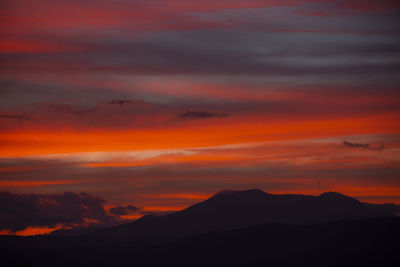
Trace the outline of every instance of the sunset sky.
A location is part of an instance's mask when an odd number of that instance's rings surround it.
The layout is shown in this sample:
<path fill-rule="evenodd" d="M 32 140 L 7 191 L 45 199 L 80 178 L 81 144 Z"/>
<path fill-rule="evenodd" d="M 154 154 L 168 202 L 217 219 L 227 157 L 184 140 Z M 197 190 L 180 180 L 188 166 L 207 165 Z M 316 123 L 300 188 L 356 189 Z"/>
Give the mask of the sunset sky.
<path fill-rule="evenodd" d="M 221 190 L 258 188 L 270 193 L 294 193 L 315 195 L 328 191 L 336 191 L 370 203 L 400 203 L 400 2 L 396 0 L 304 0 L 196 0 L 59 0 L 2 0 L 0 4 L 0 193 L 0 214 L 9 214 L 8 224 L 0 225 L 0 233 L 41 233 L 60 228 L 85 225 L 93 222 L 114 223 L 148 214 L 178 210 L 203 200 Z M 80 215 L 77 219 L 27 223 L 15 228 L 10 227 L 19 215 L 10 206 L 17 205 L 22 215 L 33 202 L 41 205 L 69 209 L 70 197 L 99 208 L 101 215 Z"/>

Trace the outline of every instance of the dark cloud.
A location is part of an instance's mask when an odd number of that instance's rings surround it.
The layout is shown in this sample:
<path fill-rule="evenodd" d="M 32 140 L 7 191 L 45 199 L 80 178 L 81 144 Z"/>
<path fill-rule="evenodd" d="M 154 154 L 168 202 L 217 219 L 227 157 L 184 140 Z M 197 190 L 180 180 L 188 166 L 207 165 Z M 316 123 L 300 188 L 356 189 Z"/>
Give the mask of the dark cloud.
<path fill-rule="evenodd" d="M 343 141 L 343 145 L 347 147 L 356 148 L 362 148 L 372 150 L 376 150 L 376 151 L 384 149 L 384 147 L 383 145 L 376 147 L 372 147 L 370 144 L 366 143 L 365 144 L 361 143 L 352 143 L 347 141 Z"/>
<path fill-rule="evenodd" d="M 77 111 L 71 112 L 77 115 L 83 115 L 90 112 L 96 111 L 98 108 L 96 107 L 94 108 L 88 109 Z"/>
<path fill-rule="evenodd" d="M 138 212 L 141 209 L 132 205 L 128 205 L 126 206 L 120 206 L 112 208 L 109 210 L 110 214 L 117 215 L 119 216 L 126 215 Z"/>
<path fill-rule="evenodd" d="M 369 149 L 369 147 L 370 149 L 369 144 L 356 143 L 352 143 L 347 141 L 343 141 L 343 145 L 348 147 L 359 148 L 364 148 Z"/>
<path fill-rule="evenodd" d="M 131 104 L 135 104 L 148 105 L 144 101 L 138 100 L 117 100 L 103 101 L 96 103 L 94 107 L 84 107 L 76 105 L 72 103 L 66 102 L 62 100 L 58 100 L 54 101 L 41 102 L 35 103 L 36 107 L 43 111 L 48 112 L 59 112 L 72 114 L 79 115 L 83 115 L 94 112 L 106 107 L 106 105 L 113 105 L 122 106 Z"/>
<path fill-rule="evenodd" d="M 62 194 L 41 195 L 39 194 L 16 194 L 9 192 L 0 192 L 0 229 L 6 229 L 14 232 L 19 230 L 23 230 L 30 226 L 33 227 L 54 227 L 59 224 L 66 226 L 75 227 L 86 226 L 91 224 L 102 225 L 112 225 L 118 222 L 116 218 L 106 214 L 103 206 L 104 200 L 98 197 L 83 193 L 78 194 L 71 192 L 66 192 Z"/>
<path fill-rule="evenodd" d="M 49 73 L 81 72 L 85 73 L 92 71 L 106 73 L 155 75 L 160 74 L 237 75 L 259 75 L 272 77 L 287 76 L 287 77 L 333 75 L 343 78 L 351 76 L 353 80 L 360 82 L 359 74 L 368 74 L 374 77 L 381 77 L 397 74 L 399 70 L 397 38 L 391 35 L 374 38 L 362 34 L 354 35 L 343 34 L 339 36 L 321 32 L 310 32 L 299 34 L 280 32 L 266 33 L 210 30 L 179 33 L 171 32 L 156 34 L 142 40 L 120 40 L 110 43 L 100 39 L 91 41 L 94 47 L 92 51 L 78 52 L 69 58 L 62 54 L 57 55 L 44 53 L 40 54 L 22 55 L 8 54 L 0 57 L 5 62 L 0 67 L 4 71 L 33 72 L 43 71 Z M 308 22 L 312 25 L 320 25 L 321 21 L 314 19 Z M 352 25 L 353 20 L 349 20 L 342 28 Z M 365 28 L 372 26 L 366 22 L 361 25 Z M 329 29 L 330 33 L 339 29 Z M 94 61 L 93 57 L 100 59 Z M 324 78 L 330 81 L 329 77 Z"/>
<path fill-rule="evenodd" d="M 131 103 L 131 101 L 125 100 L 113 100 L 106 103 L 109 104 L 113 105 L 114 104 L 122 106 L 122 105 Z"/>
<path fill-rule="evenodd" d="M 112 100 L 105 103 L 112 105 L 117 105 L 121 106 L 129 104 L 145 104 L 145 102 L 140 100 Z"/>
<path fill-rule="evenodd" d="M 50 111 L 51 112 L 59 112 L 73 114 L 78 115 L 82 115 L 91 112 L 95 111 L 99 108 L 97 106 L 93 108 L 84 109 L 75 107 L 71 104 L 70 103 L 66 103 L 61 100 L 57 100 L 59 101 L 52 101 L 35 103 L 36 106 L 41 110 L 46 112 Z"/>
<path fill-rule="evenodd" d="M 219 117 L 223 117 L 228 115 L 225 113 L 220 113 L 204 111 L 196 111 L 188 110 L 181 114 L 180 115 L 181 118 L 204 118 Z"/>
<path fill-rule="evenodd" d="M 22 115 L 6 114 L 0 114 L 0 118 L 10 119 L 25 120 L 30 120 L 31 118 L 27 116 Z"/>
<path fill-rule="evenodd" d="M 21 171 L 47 169 L 51 168 L 62 167 L 72 166 L 80 163 L 75 160 L 67 161 L 60 159 L 38 159 L 22 158 L 18 159 L 14 158 L 4 158 L 4 157 L 0 159 L 0 172 L 1 170 L 4 176 L 6 170 L 13 171 Z M 55 181 L 50 178 L 49 180 Z"/>
<path fill-rule="evenodd" d="M 0 55 L 2 63 L 0 67 L 4 72 L 19 73 L 69 73 L 105 72 L 123 74 L 192 74 L 231 75 L 292 76 L 307 75 L 313 78 L 318 75 L 338 75 L 342 78 L 354 75 L 353 79 L 359 81 L 359 74 L 368 74 L 380 79 L 389 74 L 398 76 L 399 66 L 398 57 L 399 53 L 398 40 L 399 27 L 398 18 L 398 6 L 391 3 L 382 4 L 375 1 L 363 5 L 364 1 L 303 1 L 299 4 L 289 5 L 276 5 L 272 8 L 262 8 L 270 5 L 249 4 L 249 8 L 232 8 L 232 3 L 219 4 L 213 12 L 206 12 L 207 8 L 191 12 L 179 10 L 167 16 L 168 23 L 160 23 L 158 19 L 166 18 L 157 13 L 155 25 L 174 26 L 169 30 L 152 32 L 151 25 L 143 26 L 143 31 L 149 30 L 152 34 L 145 34 L 139 38 L 132 34 L 133 29 L 124 27 L 92 35 L 81 29 L 76 34 L 81 38 L 58 37 L 57 41 L 72 47 L 83 47 L 88 48 L 56 53 L 51 50 L 40 53 L 11 53 Z M 100 6 L 108 12 L 123 11 L 137 9 L 126 3 L 118 7 Z M 54 36 L 65 35 L 59 30 L 39 36 L 37 41 L 54 40 Z M 126 22 L 137 24 L 137 16 L 130 16 Z M 161 13 L 170 11 L 174 9 L 161 9 Z M 326 81 L 333 81 L 332 77 L 326 77 Z M 182 19 L 175 22 L 176 17 Z M 146 8 L 143 12 L 151 10 Z"/>

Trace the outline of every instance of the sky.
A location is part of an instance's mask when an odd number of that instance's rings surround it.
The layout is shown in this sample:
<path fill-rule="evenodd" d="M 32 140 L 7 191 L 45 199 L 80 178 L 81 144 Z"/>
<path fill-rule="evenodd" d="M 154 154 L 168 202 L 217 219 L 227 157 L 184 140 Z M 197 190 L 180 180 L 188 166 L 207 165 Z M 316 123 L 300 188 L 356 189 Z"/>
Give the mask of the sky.
<path fill-rule="evenodd" d="M 182 209 L 207 198 L 221 190 L 258 188 L 270 193 L 320 194 L 327 191 L 336 191 L 370 203 L 400 203 L 400 2 L 388 0 L 304 0 L 217 0 L 168 0 L 59 0 L 2 0 L 0 4 L 0 216 L 0 233 L 30 234 L 47 232 L 56 229 L 116 224 L 148 214 L 162 214 Z"/>

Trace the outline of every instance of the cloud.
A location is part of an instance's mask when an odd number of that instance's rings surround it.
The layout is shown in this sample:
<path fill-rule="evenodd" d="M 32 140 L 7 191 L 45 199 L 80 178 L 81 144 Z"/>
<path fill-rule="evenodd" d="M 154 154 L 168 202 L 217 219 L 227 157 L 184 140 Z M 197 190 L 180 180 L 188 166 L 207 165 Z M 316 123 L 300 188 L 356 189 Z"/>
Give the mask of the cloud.
<path fill-rule="evenodd" d="M 10 119 L 25 120 L 30 120 L 31 118 L 27 116 L 20 115 L 4 114 L 0 114 L 0 118 Z"/>
<path fill-rule="evenodd" d="M 109 211 L 110 213 L 111 214 L 119 216 L 126 215 L 138 212 L 140 210 L 139 208 L 132 205 L 129 205 L 125 206 L 120 206 L 112 208 L 111 207 Z"/>
<path fill-rule="evenodd" d="M 103 204 L 105 201 L 101 198 L 84 193 L 65 192 L 61 194 L 39 195 L 41 194 L 17 194 L 9 192 L 0 192 L 0 229 L 14 232 L 25 229 L 29 227 L 54 227 L 58 225 L 68 226 L 73 228 L 78 227 L 94 225 L 112 225 L 118 222 L 116 218 L 107 214 L 104 209 Z"/>
<path fill-rule="evenodd" d="M 362 148 L 377 151 L 384 149 L 384 147 L 383 145 L 376 147 L 369 146 L 371 145 L 367 143 L 352 143 L 345 140 L 344 139 L 343 144 L 344 146 L 354 148 Z"/>
<path fill-rule="evenodd" d="M 73 114 L 78 115 L 83 115 L 90 112 L 96 111 L 98 108 L 97 106 L 93 108 L 83 108 L 85 109 L 75 107 L 71 104 L 66 102 L 63 100 L 57 100 L 55 101 L 51 101 L 41 102 L 35 103 L 36 107 L 38 107 L 40 111 L 49 112 L 56 112 Z"/>
<path fill-rule="evenodd" d="M 119 5 L 97 4 L 91 8 L 92 3 L 83 6 L 79 1 L 74 1 L 77 8 L 83 12 L 89 12 L 89 16 L 73 17 L 77 14 L 68 14 L 70 8 L 60 8 L 67 13 L 54 17 L 58 12 L 51 12 L 52 8 L 46 6 L 45 12 L 50 12 L 49 16 L 44 16 L 46 21 L 39 21 L 20 3 L 7 17 L 12 30 L 22 33 L 20 42 L 10 43 L 9 47 L 26 48 L 27 56 L 20 53 L 4 53 L 1 69 L 8 72 L 29 73 L 71 73 L 104 72 L 122 74 L 216 74 L 275 76 L 302 76 L 307 74 L 313 78 L 319 74 L 329 75 L 325 80 L 332 81 L 331 75 L 336 74 L 346 78 L 352 73 L 355 80 L 359 80 L 359 73 L 387 76 L 389 72 L 395 76 L 398 71 L 398 63 L 395 59 L 399 52 L 397 44 L 398 27 L 397 23 L 398 3 L 374 1 L 368 3 L 357 1 L 327 1 L 300 1 L 287 1 L 285 5 L 280 1 L 254 1 L 239 4 L 228 1 L 216 4 L 211 1 L 201 1 L 202 5 L 189 5 L 172 4 L 169 8 L 151 9 L 138 4 L 144 1 L 118 1 Z M 54 38 L 67 47 L 58 53 L 53 53 Z M 33 28 L 27 27 L 27 23 L 22 24 L 18 23 L 20 14 L 24 14 L 25 21 L 32 21 Z M 67 35 L 63 26 L 82 25 L 69 30 Z M 136 30 L 147 33 L 138 38 L 132 33 Z M 39 29 L 45 31 L 32 40 L 32 36 Z M 37 42 L 38 49 L 32 51 L 32 41 Z M 371 14 L 371 7 L 376 7 L 377 14 Z M 340 21 L 331 15 L 340 15 Z M 72 34 L 81 38 L 70 38 Z M 83 26 L 90 21 L 90 27 Z M 93 12 L 99 12 L 97 16 L 93 16 Z M 391 10 L 390 14 L 382 10 Z M 104 18 L 99 21 L 93 18 Z M 160 5 L 165 7 L 162 0 Z"/>
<path fill-rule="evenodd" d="M 119 100 L 113 100 L 106 102 L 107 104 L 112 105 L 117 105 L 121 106 L 129 104 L 147 104 L 143 101 L 139 100 L 123 100 L 117 99 Z"/>
<path fill-rule="evenodd" d="M 196 111 L 188 110 L 181 114 L 180 115 L 181 118 L 204 118 L 219 117 L 223 117 L 228 115 L 225 113 L 217 113 L 205 111 Z"/>
<path fill-rule="evenodd" d="M 116 216 L 121 216 L 133 214 L 138 214 L 146 216 L 146 215 L 150 215 L 159 216 L 166 215 L 177 211 L 175 210 L 166 210 L 168 211 L 162 210 L 146 210 L 141 207 L 137 207 L 132 205 L 128 205 L 124 206 L 120 206 L 114 207 L 109 209 L 109 213 Z"/>
<path fill-rule="evenodd" d="M 119 111 L 112 109 L 114 105 L 115 106 L 119 107 L 131 105 L 142 106 L 149 106 L 146 102 L 139 100 L 124 100 L 118 99 L 116 100 L 106 100 L 100 101 L 94 104 L 92 103 L 84 103 L 77 101 L 75 103 L 69 100 L 60 100 L 40 102 L 35 103 L 36 108 L 40 111 L 45 113 L 63 113 L 77 115 L 92 115 L 92 120 L 94 117 L 93 113 L 113 114 Z M 104 116 L 101 116 L 101 119 L 104 119 Z"/>

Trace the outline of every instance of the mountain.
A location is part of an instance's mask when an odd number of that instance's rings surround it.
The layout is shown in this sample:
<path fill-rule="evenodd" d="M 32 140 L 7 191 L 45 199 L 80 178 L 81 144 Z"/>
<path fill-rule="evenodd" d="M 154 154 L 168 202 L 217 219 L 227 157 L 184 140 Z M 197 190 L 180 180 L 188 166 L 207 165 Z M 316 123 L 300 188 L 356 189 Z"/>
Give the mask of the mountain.
<path fill-rule="evenodd" d="M 398 241 L 400 237 L 400 218 L 370 218 L 368 219 L 348 220 L 317 224 L 290 225 L 278 223 L 271 223 L 252 226 L 240 229 L 225 231 L 214 231 L 180 240 L 158 247 L 150 252 L 156 255 L 150 265 L 185 266 L 195 258 L 195 266 L 353 266 L 400 266 L 400 247 Z"/>
<path fill-rule="evenodd" d="M 400 248 L 398 244 L 400 237 L 400 219 L 392 214 L 399 211 L 396 205 L 374 205 L 360 202 L 353 198 L 334 192 L 325 193 L 318 196 L 269 194 L 259 190 L 254 189 L 242 191 L 233 191 L 225 190 L 204 201 L 172 214 L 161 216 L 145 216 L 134 222 L 106 229 L 86 231 L 76 231 L 71 235 L 52 235 L 25 237 L 13 236 L 0 236 L 0 266 L 239 266 L 400 266 Z"/>
<path fill-rule="evenodd" d="M 398 243 L 400 239 L 400 218 L 375 218 L 337 221 L 319 224 L 305 224 L 293 225 L 278 223 L 270 223 L 251 226 L 239 229 L 213 231 L 158 245 L 152 245 L 140 242 L 97 243 L 90 246 L 83 244 L 81 239 L 71 239 L 63 237 L 42 236 L 28 237 L 0 237 L 0 249 L 1 266 L 179 266 L 330 266 L 400 266 L 400 247 Z"/>
<path fill-rule="evenodd" d="M 332 192 L 325 193 L 318 196 L 296 195 L 278 195 L 266 193 L 260 190 L 252 189 L 253 190 L 235 191 L 225 190 L 204 201 L 178 212 L 163 216 L 145 216 L 134 222 L 103 230 L 94 232 L 88 235 L 88 240 L 103 241 L 134 241 L 143 240 L 155 243 L 160 243 L 215 230 L 225 230 L 241 228 L 253 225 L 273 222 L 291 224 L 303 224 L 320 223 L 338 220 L 394 216 L 392 214 L 362 203 L 355 199 L 338 193 Z"/>

